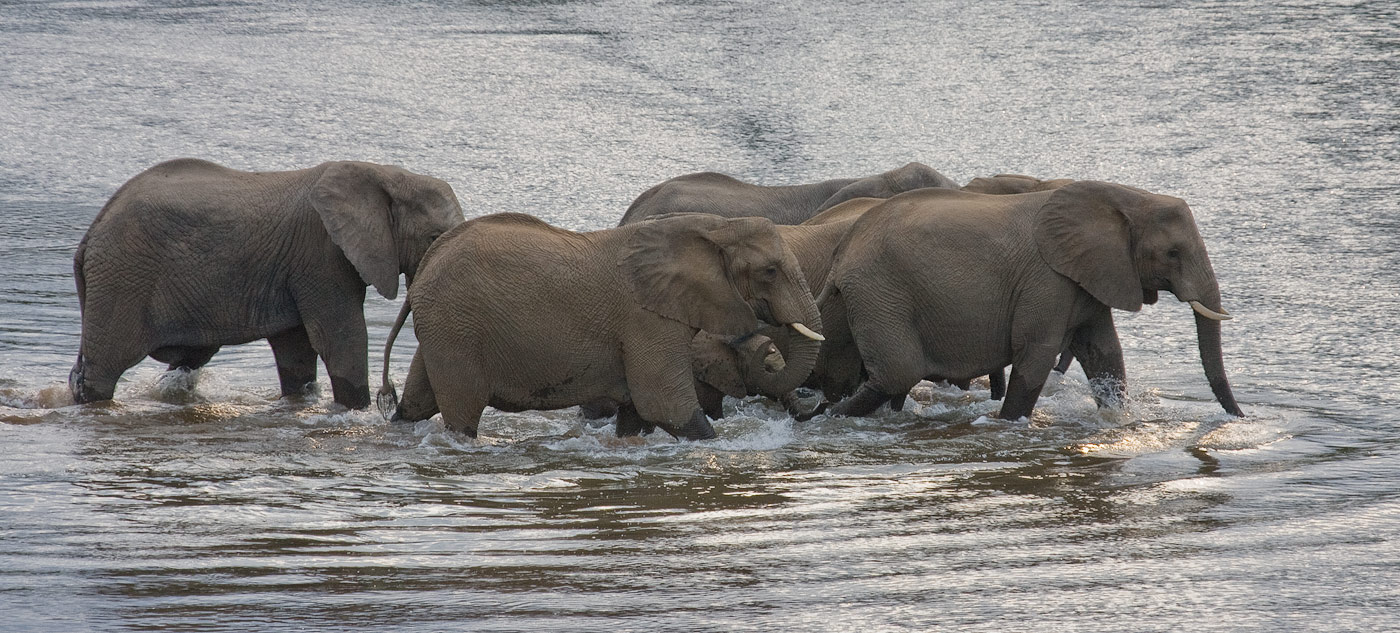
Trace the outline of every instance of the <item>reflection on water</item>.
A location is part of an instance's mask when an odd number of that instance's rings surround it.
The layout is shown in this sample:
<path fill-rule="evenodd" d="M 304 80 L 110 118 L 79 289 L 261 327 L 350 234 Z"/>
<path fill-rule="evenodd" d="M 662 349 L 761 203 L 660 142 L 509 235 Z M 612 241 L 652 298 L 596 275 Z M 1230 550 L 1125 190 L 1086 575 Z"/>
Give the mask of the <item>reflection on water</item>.
<path fill-rule="evenodd" d="M 821 2 L 738 7 L 648 3 L 399 3 L 362 0 L 292 3 L 0 2 L 0 129 L 0 238 L 6 257 L 0 288 L 0 620 L 13 630 L 794 631 L 841 630 L 1104 630 L 1388 630 L 1400 627 L 1397 427 L 1400 174 L 1398 7 L 1380 0 L 1330 5 L 1200 1 L 1177 5 L 1123 1 L 1091 6 L 947 2 L 920 7 Z M 343 158 L 398 163 L 451 182 L 468 215 L 521 210 L 574 230 L 606 228 L 649 185 L 682 173 L 714 169 L 772 185 L 867 174 L 918 159 L 961 181 L 1001 172 L 1117 181 L 1187 198 L 1200 221 L 1233 321 L 1225 328 L 1226 366 L 1249 418 L 1231 419 L 1213 402 L 1197 359 L 1190 309 L 1171 300 L 1117 318 L 1128 362 L 1130 398 L 1121 409 L 1098 411 L 1078 367 L 1051 382 L 1031 420 L 997 421 L 987 390 L 921 384 L 901 413 L 795 423 L 769 402 L 728 400 L 716 441 L 680 444 L 663 435 L 624 440 L 568 411 L 509 414 L 488 410 L 476 442 L 447 432 L 437 420 L 401 426 L 332 405 L 328 383 L 307 398 L 282 400 L 266 343 L 227 347 L 198 375 L 167 375 L 151 360 L 127 373 L 112 404 L 69 407 L 65 379 L 78 343 L 78 311 L 71 276 L 72 249 L 106 198 L 124 181 L 155 162 L 187 154 L 253 170 L 292 169 Z M 365 304 L 373 348 L 383 341 L 399 307 L 374 295 Z M 405 376 L 414 340 L 399 340 L 393 375 Z"/>

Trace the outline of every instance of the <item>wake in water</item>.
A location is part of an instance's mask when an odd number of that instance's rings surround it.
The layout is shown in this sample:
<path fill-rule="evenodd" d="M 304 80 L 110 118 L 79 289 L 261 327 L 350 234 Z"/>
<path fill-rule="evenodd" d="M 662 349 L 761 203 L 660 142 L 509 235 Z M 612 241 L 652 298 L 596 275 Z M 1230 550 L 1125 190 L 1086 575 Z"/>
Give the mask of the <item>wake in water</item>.
<path fill-rule="evenodd" d="M 481 436 L 475 440 L 447 430 L 438 417 L 410 424 L 390 424 L 373 410 L 347 410 L 323 396 L 324 386 L 303 397 L 279 398 L 273 388 L 253 392 L 231 381 L 231 375 L 215 370 L 134 373 L 112 404 L 73 406 L 63 384 L 28 390 L 14 386 L 0 387 L 0 420 L 11 423 L 33 423 L 56 420 L 82 427 L 94 424 L 149 430 L 165 428 L 192 441 L 211 424 L 222 425 L 221 432 L 241 430 L 268 443 L 334 443 L 349 451 L 359 441 L 365 449 L 418 452 L 427 458 L 451 456 L 475 460 L 526 453 L 552 462 L 691 459 L 697 456 L 749 452 L 858 458 L 862 453 L 909 449 L 937 459 L 977 461 L 1031 452 L 1057 452 L 1115 458 L 1182 450 L 1250 450 L 1290 437 L 1289 423 L 1262 409 L 1251 418 L 1235 418 L 1210 406 L 1214 403 L 1165 400 L 1152 388 L 1134 393 L 1119 407 L 1097 408 L 1087 381 L 1076 365 L 1067 375 L 1053 374 L 1032 417 L 1013 421 L 994 418 L 1001 404 L 991 399 L 985 378 L 966 391 L 941 383 L 923 382 L 911 391 L 900 413 L 884 407 L 865 419 L 822 416 L 796 423 L 780 406 L 763 398 L 725 399 L 725 418 L 714 422 L 719 437 L 709 441 L 680 443 L 661 431 L 639 437 L 617 438 L 614 418 L 586 421 L 575 408 L 507 414 L 490 408 L 482 419 Z M 812 391 L 806 399 L 814 403 L 821 395 Z"/>

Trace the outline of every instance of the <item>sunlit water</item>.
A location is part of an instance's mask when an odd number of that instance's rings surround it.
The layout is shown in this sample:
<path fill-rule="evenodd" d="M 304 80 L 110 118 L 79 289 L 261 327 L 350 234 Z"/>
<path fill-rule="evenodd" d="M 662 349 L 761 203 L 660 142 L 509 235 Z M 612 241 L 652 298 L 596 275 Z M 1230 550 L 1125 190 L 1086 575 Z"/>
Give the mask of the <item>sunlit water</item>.
<path fill-rule="evenodd" d="M 1400 20 L 1395 2 L 821 3 L 491 3 L 356 1 L 268 3 L 31 1 L 0 3 L 0 630 L 924 631 L 1393 630 L 1400 626 L 1400 375 L 1396 361 L 1400 308 Z M 924 383 L 902 413 L 795 423 L 763 400 L 728 401 L 717 441 L 621 440 L 570 411 L 485 415 L 477 442 L 446 432 L 437 420 L 402 426 L 333 405 L 329 385 L 305 401 L 279 400 L 270 351 L 261 343 L 226 349 L 193 382 L 149 360 L 126 374 L 113 405 L 68 407 L 65 382 L 80 332 L 70 257 L 105 198 L 144 167 L 177 156 L 201 156 L 241 169 L 294 169 L 337 158 L 396 163 L 450 181 L 469 215 L 522 210 L 573 230 L 611 227 L 634 196 L 670 175 L 714 169 L 772 185 L 871 174 L 918 159 L 961 181 L 1001 172 L 1116 181 L 1186 198 L 1196 211 L 1234 320 L 1225 325 L 1226 365 L 1248 418 L 1231 419 L 1212 401 L 1198 362 L 1189 310 L 1169 297 L 1137 314 L 1117 313 L 1133 397 L 1122 409 L 1097 411 L 1079 368 L 1051 382 L 1032 420 L 994 421 L 985 383 L 968 392 Z M 398 306 L 374 296 L 367 302 L 372 348 L 382 344 Z M 392 370 L 402 381 L 414 342 L 401 337 Z"/>

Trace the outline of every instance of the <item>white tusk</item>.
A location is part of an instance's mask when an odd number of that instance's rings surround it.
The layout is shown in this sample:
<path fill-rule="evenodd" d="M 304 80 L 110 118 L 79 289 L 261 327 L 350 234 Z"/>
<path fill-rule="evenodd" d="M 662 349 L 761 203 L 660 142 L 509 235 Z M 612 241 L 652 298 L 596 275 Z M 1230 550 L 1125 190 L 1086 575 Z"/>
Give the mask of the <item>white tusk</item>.
<path fill-rule="evenodd" d="M 794 322 L 789 325 L 798 332 L 810 339 L 818 341 L 823 341 L 826 339 L 822 335 L 812 330 L 800 322 Z"/>
<path fill-rule="evenodd" d="M 1198 301 L 1190 301 L 1191 307 L 1198 313 L 1207 318 L 1219 321 L 1232 319 L 1233 317 L 1223 310 L 1219 312 L 1214 311 L 1206 307 Z"/>

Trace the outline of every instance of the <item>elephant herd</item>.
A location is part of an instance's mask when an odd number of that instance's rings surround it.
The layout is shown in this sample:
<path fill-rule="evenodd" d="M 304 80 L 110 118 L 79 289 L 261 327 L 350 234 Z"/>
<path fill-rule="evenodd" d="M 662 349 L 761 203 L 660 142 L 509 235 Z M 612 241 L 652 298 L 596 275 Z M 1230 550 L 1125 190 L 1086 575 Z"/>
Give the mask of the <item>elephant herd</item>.
<path fill-rule="evenodd" d="M 1224 374 L 1220 321 L 1229 318 L 1192 212 L 1183 200 L 1117 184 L 1001 175 L 959 184 L 919 162 L 873 176 L 790 186 L 758 186 L 712 172 L 670 178 L 636 197 L 616 228 L 580 233 L 554 227 L 528 214 L 502 213 L 466 220 L 448 183 L 392 166 L 337 161 L 294 172 L 242 172 L 192 158 L 155 165 L 124 184 L 101 210 L 77 248 L 73 266 L 82 316 L 80 351 L 68 381 L 75 403 L 111 399 L 120 375 L 148 355 L 176 369 L 198 369 L 225 345 L 268 339 L 284 395 L 302 394 L 315 384 L 318 357 L 324 362 L 336 402 L 352 409 L 369 406 L 367 333 L 362 309 L 367 286 L 396 299 L 400 273 L 407 279 L 407 297 L 386 345 L 379 408 L 393 420 L 419 421 L 440 413 L 447 428 L 474 437 L 484 408 L 517 411 L 576 406 L 590 416 L 615 416 L 618 435 L 641 434 L 658 427 L 677 438 L 712 439 L 723 396 L 763 395 L 779 402 L 800 420 L 817 414 L 865 416 L 885 404 L 898 411 L 911 387 L 927 378 L 959 383 L 988 374 L 1003 419 L 1029 416 L 1052 369 L 1078 359 L 1101 407 L 1122 401 L 1126 372 L 1111 309 L 1137 311 L 1167 290 L 1194 309 L 1201 361 L 1215 397 L 1229 414 L 1242 415 Z M 389 377 L 390 351 L 411 310 L 418 343 L 400 399 Z M 822 390 L 818 408 L 800 411 L 794 391 L 803 386 Z"/>

